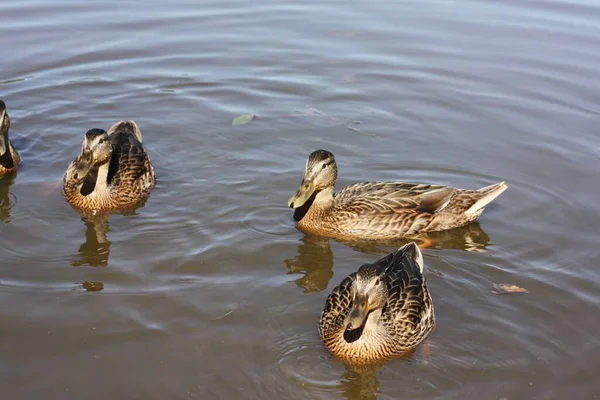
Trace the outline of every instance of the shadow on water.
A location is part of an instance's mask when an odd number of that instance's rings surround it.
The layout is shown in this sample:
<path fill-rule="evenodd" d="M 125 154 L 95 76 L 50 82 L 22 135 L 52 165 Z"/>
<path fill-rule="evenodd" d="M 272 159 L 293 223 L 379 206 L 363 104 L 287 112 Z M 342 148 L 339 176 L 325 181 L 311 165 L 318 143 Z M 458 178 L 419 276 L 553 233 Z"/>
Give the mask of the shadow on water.
<path fill-rule="evenodd" d="M 16 171 L 15 171 L 0 178 L 0 222 L 9 223 L 11 215 L 10 211 L 14 205 L 15 201 L 15 197 L 10 192 L 10 186 L 14 183 L 17 173 Z"/>
<path fill-rule="evenodd" d="M 327 288 L 329 281 L 333 275 L 333 253 L 330 247 L 330 239 L 322 237 L 305 235 L 301 238 L 298 246 L 297 255 L 293 258 L 283 260 L 290 274 L 303 274 L 304 276 L 294 281 L 307 292 L 318 292 Z M 454 249 L 472 252 L 485 252 L 487 247 L 490 242 L 490 238 L 481 227 L 479 222 L 474 222 L 466 226 L 446 231 L 431 233 L 422 238 L 432 241 L 428 249 Z M 350 241 L 335 239 L 336 241 L 349 247 L 356 251 L 369 254 L 386 254 L 407 243 L 409 240 L 381 241 L 372 241 L 358 240 Z"/>

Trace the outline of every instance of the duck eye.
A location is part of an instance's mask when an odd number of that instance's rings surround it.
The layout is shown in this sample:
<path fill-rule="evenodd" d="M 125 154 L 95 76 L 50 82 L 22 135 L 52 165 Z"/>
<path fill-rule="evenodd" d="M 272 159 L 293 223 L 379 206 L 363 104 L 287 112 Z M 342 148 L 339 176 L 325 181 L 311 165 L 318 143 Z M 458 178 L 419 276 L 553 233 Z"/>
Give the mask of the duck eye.
<path fill-rule="evenodd" d="M 99 143 L 100 144 L 104 143 L 105 141 L 104 137 L 103 139 L 100 140 Z"/>
<path fill-rule="evenodd" d="M 375 282 L 375 286 L 380 286 L 381 284 L 381 279 L 379 278 L 377 278 Z"/>

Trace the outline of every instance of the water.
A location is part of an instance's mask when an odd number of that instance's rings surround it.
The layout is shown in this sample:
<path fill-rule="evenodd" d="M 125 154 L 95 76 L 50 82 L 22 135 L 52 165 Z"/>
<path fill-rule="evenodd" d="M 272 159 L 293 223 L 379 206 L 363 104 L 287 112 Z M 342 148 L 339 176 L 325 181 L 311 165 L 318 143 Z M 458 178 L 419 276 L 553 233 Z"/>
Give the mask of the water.
<path fill-rule="evenodd" d="M 597 137 L 600 105 L 600 8 L 595 2 L 531 1 L 293 2 L 289 1 L 109 2 L 19 0 L 0 3 L 0 98 L 6 101 L 11 118 L 11 138 L 24 159 L 16 178 L 0 180 L 0 385 L 5 399 L 180 399 L 184 398 L 261 399 L 600 399 L 600 349 L 598 244 L 600 148 Z M 506 179 L 511 186 L 473 225 L 437 236 L 431 249 L 425 250 L 426 275 L 436 308 L 438 325 L 428 341 L 412 354 L 375 370 L 355 371 L 332 359 L 319 340 L 316 325 L 328 292 L 348 274 L 395 248 L 387 245 L 353 245 L 305 236 L 295 229 L 286 202 L 299 183 L 307 154 L 320 147 L 335 153 L 340 171 L 338 187 L 362 180 L 407 180 L 476 188 Z M 57 183 L 79 149 L 84 132 L 95 126 L 106 129 L 119 119 L 134 119 L 140 126 L 159 181 L 146 205 L 127 215 L 112 215 L 107 221 L 83 220 L 62 198 Z M 490 292 L 494 283 L 513 283 L 529 290 L 529 294 L 497 295 Z M 230 121 L 246 112 L 259 115 L 251 124 L 232 127 Z"/>

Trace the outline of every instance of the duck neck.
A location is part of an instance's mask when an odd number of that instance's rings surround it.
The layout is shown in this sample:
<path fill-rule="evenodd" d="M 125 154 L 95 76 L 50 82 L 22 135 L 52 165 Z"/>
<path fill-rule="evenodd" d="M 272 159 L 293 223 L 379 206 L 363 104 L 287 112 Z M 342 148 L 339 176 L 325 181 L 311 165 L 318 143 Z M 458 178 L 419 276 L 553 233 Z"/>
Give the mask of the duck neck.
<path fill-rule="evenodd" d="M 97 176 L 95 188 L 94 187 L 94 192 L 100 192 L 104 191 L 108 189 L 108 175 L 110 163 L 110 159 L 109 161 L 99 166 Z"/>
<path fill-rule="evenodd" d="M 333 187 L 321 190 L 317 193 L 312 195 L 310 199 L 302 206 L 296 209 L 294 213 L 294 220 L 301 224 L 309 220 L 318 220 L 333 207 Z"/>
<path fill-rule="evenodd" d="M 317 193 L 314 200 L 313 204 L 323 209 L 327 209 L 333 205 L 333 195 L 334 187 L 331 187 L 324 189 Z"/>
<path fill-rule="evenodd" d="M 334 188 L 330 187 L 322 190 L 315 195 L 314 200 L 307 214 L 312 218 L 317 216 L 321 218 L 330 211 L 333 206 L 334 201 L 333 192 Z"/>

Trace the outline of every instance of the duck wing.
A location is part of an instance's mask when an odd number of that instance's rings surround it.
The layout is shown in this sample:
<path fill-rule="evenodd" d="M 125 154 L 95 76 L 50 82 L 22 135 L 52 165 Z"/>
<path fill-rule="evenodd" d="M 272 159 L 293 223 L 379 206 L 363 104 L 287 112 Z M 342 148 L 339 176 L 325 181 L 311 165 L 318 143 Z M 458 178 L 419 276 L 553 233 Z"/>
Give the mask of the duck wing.
<path fill-rule="evenodd" d="M 352 295 L 351 288 L 355 281 L 357 273 L 354 272 L 343 280 L 327 297 L 325 307 L 321 315 L 319 326 L 319 332 L 321 337 L 325 342 L 336 333 L 343 329 L 345 316 L 350 312 L 352 301 Z"/>
<path fill-rule="evenodd" d="M 430 224 L 433 214 L 443 210 L 449 203 L 452 196 L 456 192 L 456 188 L 438 185 L 419 184 L 396 182 L 365 182 L 348 186 L 336 194 L 334 198 L 335 211 L 341 220 L 345 220 L 347 225 L 352 225 L 351 229 L 356 232 L 377 230 L 381 232 L 390 232 L 390 236 L 403 235 L 407 236 L 421 231 Z"/>
<path fill-rule="evenodd" d="M 154 182 L 154 171 L 146 152 L 141 141 L 141 134 L 136 124 L 132 121 L 123 121 L 114 125 L 109 131 L 109 138 L 113 148 L 113 152 L 110 163 L 108 175 L 108 183 L 113 185 L 113 187 L 126 187 L 130 188 L 141 185 L 140 189 L 145 190 L 152 186 Z"/>
<path fill-rule="evenodd" d="M 382 317 L 389 329 L 393 330 L 397 335 L 405 335 L 409 333 L 428 333 L 423 331 L 428 327 L 432 329 L 434 318 L 432 301 L 423 274 L 423 261 L 421 253 L 416 243 L 412 242 L 400 248 L 377 262 L 384 271 L 385 281 L 388 294 L 388 299 L 382 313 Z"/>
<path fill-rule="evenodd" d="M 344 188 L 339 192 L 335 194 L 336 203 L 346 208 L 351 207 L 364 214 L 375 212 L 394 213 L 404 209 L 410 209 L 420 212 L 433 213 L 445 208 L 456 189 L 451 187 L 439 185 L 420 184 L 397 182 L 364 182 L 351 185 Z"/>

